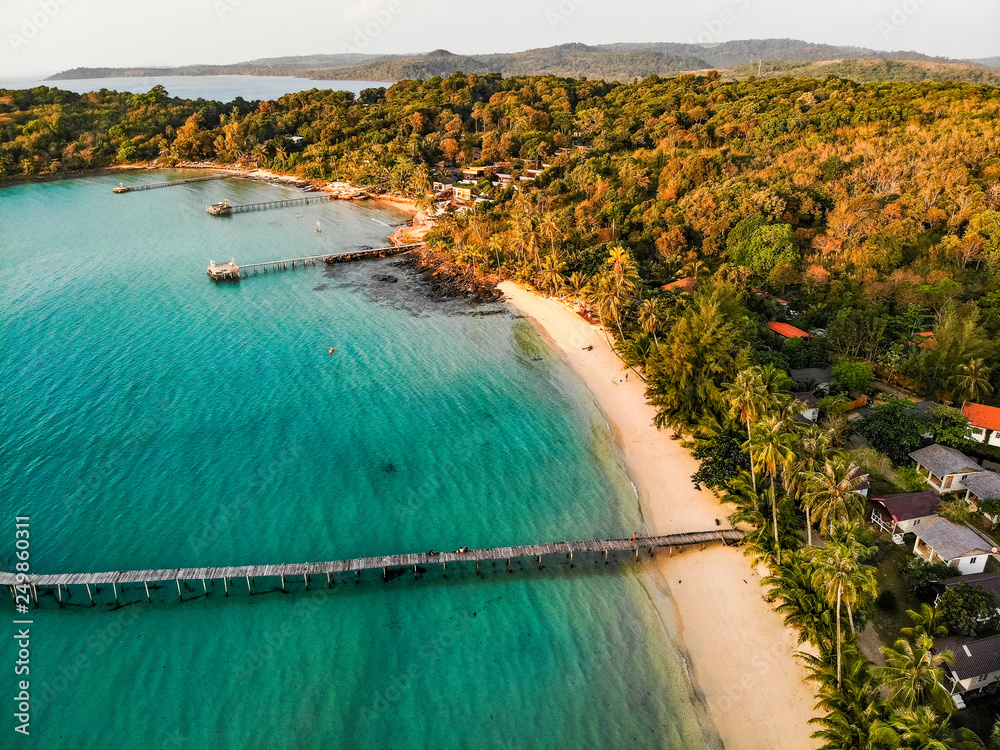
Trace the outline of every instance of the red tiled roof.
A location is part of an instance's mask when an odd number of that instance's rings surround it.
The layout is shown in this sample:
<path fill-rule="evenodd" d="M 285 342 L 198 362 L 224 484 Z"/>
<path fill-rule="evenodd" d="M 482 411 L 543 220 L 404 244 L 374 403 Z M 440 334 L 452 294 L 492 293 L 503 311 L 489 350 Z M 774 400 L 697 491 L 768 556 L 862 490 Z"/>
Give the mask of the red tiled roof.
<path fill-rule="evenodd" d="M 767 327 L 771 330 L 786 338 L 808 338 L 810 334 L 796 327 L 789 324 L 776 322 L 768 322 Z"/>
<path fill-rule="evenodd" d="M 963 408 L 963 413 L 973 426 L 984 429 L 1000 431 L 1000 408 L 974 403 L 966 403 Z"/>
<path fill-rule="evenodd" d="M 696 279 L 692 277 L 688 277 L 672 282 L 660 288 L 665 291 L 672 291 L 674 290 L 686 292 L 691 292 L 694 288 L 696 284 Z"/>

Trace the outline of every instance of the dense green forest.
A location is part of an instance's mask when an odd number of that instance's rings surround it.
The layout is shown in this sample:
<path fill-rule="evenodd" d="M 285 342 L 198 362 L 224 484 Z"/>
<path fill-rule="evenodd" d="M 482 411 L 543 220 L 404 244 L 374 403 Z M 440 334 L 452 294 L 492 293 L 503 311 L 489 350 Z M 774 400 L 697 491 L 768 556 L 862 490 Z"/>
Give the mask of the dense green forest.
<path fill-rule="evenodd" d="M 137 97 L 105 91 L 81 96 L 51 89 L 0 92 L 0 176 L 32 176 L 138 160 L 235 162 L 413 195 L 425 206 L 438 166 L 503 163 L 516 177 L 541 164 L 541 174 L 518 189 L 481 182 L 477 188 L 488 201 L 442 215 L 429 241 L 437 251 L 479 272 L 514 278 L 571 300 L 606 325 L 623 360 L 643 376 L 660 424 L 684 431 L 703 467 L 695 479 L 721 493 L 735 510 L 731 518 L 752 528 L 745 550 L 770 569 L 769 585 L 787 622 L 817 654 L 806 658 L 818 690 L 818 735 L 825 748 L 984 748 L 989 732 L 972 735 L 942 689 L 949 654 L 932 652 L 935 637 L 957 632 L 938 607 L 913 608 L 913 624 L 883 649 L 886 665 L 877 668 L 860 653 L 857 634 L 877 613 L 876 566 L 881 548 L 863 525 L 864 504 L 854 492 L 863 474 L 902 490 L 915 481 L 903 448 L 924 436 L 966 448 L 964 417 L 953 408 L 967 400 L 1000 404 L 1000 88 L 945 82 L 856 83 L 838 78 L 725 81 L 715 72 L 625 85 L 591 80 L 459 74 L 361 92 L 309 91 L 270 102 L 195 102 L 170 99 L 159 88 Z M 869 388 L 875 376 L 910 388 L 942 404 L 927 422 L 902 400 L 876 405 L 859 426 L 872 448 L 848 451 L 846 403 Z M 834 365 L 833 386 L 822 400 L 822 425 L 796 426 L 790 369 Z M 815 335 L 783 340 L 764 325 L 768 321 L 789 322 Z M 691 291 L 663 288 L 682 277 L 695 280 Z M 933 571 L 916 570 L 924 585 Z"/>

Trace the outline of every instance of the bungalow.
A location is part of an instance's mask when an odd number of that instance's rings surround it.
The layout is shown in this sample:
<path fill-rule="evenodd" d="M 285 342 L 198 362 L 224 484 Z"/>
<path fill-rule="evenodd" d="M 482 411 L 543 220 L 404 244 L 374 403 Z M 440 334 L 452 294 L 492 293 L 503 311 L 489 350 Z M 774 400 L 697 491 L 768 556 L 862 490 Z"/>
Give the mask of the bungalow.
<path fill-rule="evenodd" d="M 775 300 L 778 304 L 784 307 L 788 307 L 788 302 L 776 296 L 766 292 L 760 289 L 755 289 L 754 292 L 755 296 L 759 299 L 771 299 Z"/>
<path fill-rule="evenodd" d="M 793 381 L 804 386 L 808 387 L 812 384 L 817 388 L 827 388 L 832 382 L 832 368 L 806 368 L 802 369 L 791 369 L 790 376 Z"/>
<path fill-rule="evenodd" d="M 924 522 L 913 531 L 917 536 L 913 551 L 918 556 L 930 562 L 942 562 L 956 568 L 963 575 L 983 572 L 990 555 L 999 552 L 992 542 L 985 539 L 969 527 L 957 525 L 943 518 L 932 518 Z"/>
<path fill-rule="evenodd" d="M 935 606 L 939 603 L 942 595 L 948 590 L 955 587 L 960 583 L 980 587 L 993 595 L 997 603 L 997 613 L 1000 614 L 1000 573 L 985 573 L 973 574 L 945 579 L 931 584 L 937 595 L 934 602 Z"/>
<path fill-rule="evenodd" d="M 956 707 L 962 708 L 965 704 L 962 695 L 980 690 L 1000 680 L 1000 634 L 983 638 L 971 639 L 960 637 L 935 639 L 935 652 L 949 651 L 954 654 L 954 663 L 946 668 L 952 683 L 950 692 L 955 698 Z"/>
<path fill-rule="evenodd" d="M 994 472 L 985 470 L 970 475 L 963 480 L 966 490 L 966 501 L 979 511 L 982 501 L 989 499 L 1000 499 L 1000 475 Z M 995 525 L 1000 519 L 988 514 L 983 514 Z"/>
<path fill-rule="evenodd" d="M 786 323 L 774 322 L 770 322 L 766 324 L 770 330 L 785 338 L 808 338 L 810 334 L 796 327 Z"/>
<path fill-rule="evenodd" d="M 981 467 L 972 459 L 955 449 L 937 443 L 909 454 L 916 462 L 921 473 L 926 472 L 925 479 L 932 488 L 942 494 L 966 489 L 962 481 L 971 474 L 981 471 Z"/>
<path fill-rule="evenodd" d="M 912 531 L 923 522 L 936 517 L 935 510 L 941 499 L 934 491 L 927 490 L 919 492 L 888 495 L 883 498 L 873 498 L 869 503 L 871 523 L 894 537 L 893 541 L 902 545 L 902 535 Z"/>
<path fill-rule="evenodd" d="M 969 438 L 980 443 L 986 443 L 994 447 L 1000 447 L 1000 408 L 968 402 L 963 405 L 963 413 L 970 423 L 970 431 Z"/>
<path fill-rule="evenodd" d="M 810 391 L 799 392 L 794 394 L 796 404 L 801 404 L 804 406 L 797 416 L 801 416 L 811 424 L 817 423 L 819 418 L 820 403 L 814 393 Z"/>
<path fill-rule="evenodd" d="M 473 192 L 476 188 L 476 184 L 467 181 L 464 181 L 453 184 L 452 189 L 454 197 L 458 200 L 463 201 L 473 201 Z"/>
<path fill-rule="evenodd" d="M 432 189 L 435 194 L 441 194 L 451 192 L 453 187 L 453 183 L 447 182 L 435 181 L 432 185 Z"/>
<path fill-rule="evenodd" d="M 679 293 L 692 293 L 696 285 L 696 279 L 693 277 L 686 277 L 660 287 L 662 291 L 673 291 Z"/>

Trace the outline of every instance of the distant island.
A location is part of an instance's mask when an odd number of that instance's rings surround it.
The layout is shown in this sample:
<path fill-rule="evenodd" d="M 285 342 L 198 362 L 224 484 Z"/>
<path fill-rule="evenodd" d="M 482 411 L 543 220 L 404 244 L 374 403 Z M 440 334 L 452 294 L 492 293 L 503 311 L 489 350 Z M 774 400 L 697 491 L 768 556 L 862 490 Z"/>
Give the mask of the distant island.
<path fill-rule="evenodd" d="M 717 69 L 725 79 L 792 76 L 824 78 L 831 74 L 860 82 L 883 81 L 952 81 L 1000 85 L 1000 56 L 970 60 L 933 57 L 912 51 L 882 51 L 864 48 L 817 44 L 795 39 L 752 39 L 710 44 L 670 43 L 624 43 L 590 46 L 576 43 L 512 53 L 460 55 L 442 49 L 423 54 L 379 55 L 352 53 L 265 58 L 225 65 L 193 65 L 173 67 L 107 68 L 78 68 L 62 71 L 46 79 L 50 81 L 118 77 L 231 75 L 292 76 L 326 80 L 390 81 L 447 77 L 457 72 L 469 74 L 499 73 L 504 76 L 541 75 L 626 82 L 643 77 Z"/>

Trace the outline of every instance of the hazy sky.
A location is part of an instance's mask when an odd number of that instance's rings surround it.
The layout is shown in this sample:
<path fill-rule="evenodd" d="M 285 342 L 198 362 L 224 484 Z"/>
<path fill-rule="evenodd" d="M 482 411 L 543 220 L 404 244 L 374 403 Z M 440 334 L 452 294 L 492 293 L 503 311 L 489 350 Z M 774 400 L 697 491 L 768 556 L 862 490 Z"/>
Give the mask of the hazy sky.
<path fill-rule="evenodd" d="M 0 78 L 24 77 L 79 66 L 139 66 L 237 62 L 260 57 L 353 51 L 372 53 L 425 52 L 439 47 L 460 53 L 513 51 L 577 41 L 592 44 L 631 41 L 717 41 L 769 37 L 791 37 L 809 41 L 892 50 L 904 49 L 951 57 L 986 57 L 1000 54 L 1000 4 L 995 0 L 622 0 L 501 0 L 440 3 L 427 0 L 171 0 L 4 0 L 0 5 Z"/>

